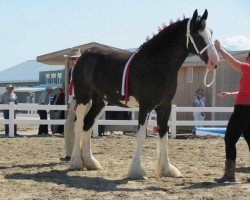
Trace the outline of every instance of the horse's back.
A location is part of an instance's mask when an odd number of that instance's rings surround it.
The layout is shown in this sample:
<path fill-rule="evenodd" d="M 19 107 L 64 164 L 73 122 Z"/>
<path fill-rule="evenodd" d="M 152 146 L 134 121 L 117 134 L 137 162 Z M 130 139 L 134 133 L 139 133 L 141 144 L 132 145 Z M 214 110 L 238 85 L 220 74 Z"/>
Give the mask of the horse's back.
<path fill-rule="evenodd" d="M 101 96 L 105 96 L 103 95 L 112 96 L 117 95 L 117 91 L 120 91 L 123 72 L 123 70 L 127 61 L 133 53 L 127 51 L 114 48 L 98 47 L 92 47 L 84 52 L 78 61 L 74 69 L 73 78 L 74 78 L 75 86 L 76 98 L 78 93 L 82 93 L 82 90 L 89 91 L 93 91 L 97 92 Z"/>
<path fill-rule="evenodd" d="M 83 51 L 83 55 L 85 54 L 89 54 L 90 52 L 97 55 L 104 55 L 112 57 L 115 59 L 129 59 L 129 58 L 132 54 L 132 52 L 129 52 L 129 51 L 116 48 L 112 48 L 103 46 L 99 47 L 99 46 L 97 47 L 92 47 L 87 50 L 84 53 Z"/>

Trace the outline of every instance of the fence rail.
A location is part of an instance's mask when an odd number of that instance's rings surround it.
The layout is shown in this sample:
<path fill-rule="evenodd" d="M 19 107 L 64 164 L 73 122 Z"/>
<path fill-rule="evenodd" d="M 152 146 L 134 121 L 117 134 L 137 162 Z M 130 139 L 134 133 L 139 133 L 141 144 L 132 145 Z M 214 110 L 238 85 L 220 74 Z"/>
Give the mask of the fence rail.
<path fill-rule="evenodd" d="M 55 110 L 67 110 L 67 105 L 49 105 L 27 104 L 19 104 L 15 105 L 13 102 L 9 104 L 0 104 L 0 110 L 9 110 L 9 119 L 0 118 L 0 123 L 9 124 L 9 136 L 14 138 L 14 124 L 36 124 L 61 125 L 65 123 L 65 120 L 59 119 L 49 120 L 51 119 L 45 120 L 40 120 L 37 114 L 30 114 L 28 113 L 33 113 L 38 110 L 48 110 L 46 111 Z M 233 107 L 177 107 L 176 105 L 172 105 L 172 109 L 169 122 L 168 123 L 171 129 L 171 137 L 176 138 L 176 126 L 193 126 L 197 124 L 197 122 L 190 120 L 177 120 L 176 116 L 177 112 L 233 112 Z M 95 125 L 93 133 L 94 137 L 98 137 L 98 125 L 124 125 L 131 126 L 138 125 L 138 121 L 135 118 L 135 112 L 139 112 L 139 108 L 125 108 L 114 106 L 106 106 L 104 111 L 128 111 L 132 112 L 132 120 L 106 120 L 105 116 L 98 120 L 98 123 Z M 204 121 L 199 122 L 200 125 L 215 126 L 224 126 L 229 122 L 226 120 L 209 120 Z M 152 118 L 157 117 L 154 111 L 151 113 L 148 125 L 156 126 L 156 120 Z M 16 119 L 14 119 L 14 111 L 27 111 L 28 114 L 24 114 L 21 113 L 17 115 Z"/>

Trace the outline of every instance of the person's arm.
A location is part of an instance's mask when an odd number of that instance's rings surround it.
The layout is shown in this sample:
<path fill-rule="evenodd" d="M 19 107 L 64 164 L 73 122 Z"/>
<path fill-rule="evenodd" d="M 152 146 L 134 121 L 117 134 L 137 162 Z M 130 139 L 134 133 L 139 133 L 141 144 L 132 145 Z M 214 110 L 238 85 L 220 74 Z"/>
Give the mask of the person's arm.
<path fill-rule="evenodd" d="M 206 97 L 204 95 L 202 99 L 203 99 L 203 102 L 205 108 L 206 106 Z"/>
<path fill-rule="evenodd" d="M 16 93 L 15 96 L 15 104 L 18 104 L 18 99 Z"/>
<path fill-rule="evenodd" d="M 237 71 L 241 71 L 242 62 L 241 64 L 241 62 L 237 60 L 222 48 L 219 41 L 217 40 L 215 40 L 215 46 L 217 50 L 223 57 L 228 65 Z"/>
<path fill-rule="evenodd" d="M 192 106 L 195 107 L 196 107 L 196 103 L 195 102 L 196 97 L 194 97 L 192 102 Z"/>
<path fill-rule="evenodd" d="M 239 92 L 238 91 L 236 92 L 222 92 L 218 94 L 218 96 L 223 98 L 231 96 L 233 96 L 233 97 L 237 96 Z"/>
<path fill-rule="evenodd" d="M 40 96 L 39 101 L 41 105 L 45 105 L 46 97 L 46 92 L 42 92 Z"/>

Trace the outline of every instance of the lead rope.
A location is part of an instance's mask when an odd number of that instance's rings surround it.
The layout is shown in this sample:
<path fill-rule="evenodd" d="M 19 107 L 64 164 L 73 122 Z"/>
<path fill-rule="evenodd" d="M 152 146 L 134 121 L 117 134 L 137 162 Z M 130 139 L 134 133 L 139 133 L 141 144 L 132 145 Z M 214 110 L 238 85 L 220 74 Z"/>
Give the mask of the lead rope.
<path fill-rule="evenodd" d="M 213 78 L 211 82 L 212 83 L 207 84 L 207 77 L 210 70 L 207 69 L 204 77 L 204 84 L 207 88 L 208 87 L 212 86 L 215 80 L 216 75 L 216 71 L 214 68 L 213 73 Z"/>

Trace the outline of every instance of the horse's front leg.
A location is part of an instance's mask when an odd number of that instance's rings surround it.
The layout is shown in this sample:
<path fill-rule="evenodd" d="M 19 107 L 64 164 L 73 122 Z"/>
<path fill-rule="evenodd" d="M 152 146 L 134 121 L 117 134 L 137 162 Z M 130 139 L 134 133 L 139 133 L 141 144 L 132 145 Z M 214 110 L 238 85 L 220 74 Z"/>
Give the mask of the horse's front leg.
<path fill-rule="evenodd" d="M 175 177 L 182 177 L 181 173 L 175 166 L 171 164 L 169 160 L 167 147 L 168 137 L 167 133 L 169 132 L 168 122 L 171 110 L 171 105 L 163 104 L 162 104 L 155 109 L 157 114 L 158 134 L 158 161 L 157 165 L 158 170 L 158 174 L 161 178 L 162 176 Z"/>
<path fill-rule="evenodd" d="M 89 106 L 90 106 L 90 103 L 86 104 L 87 105 L 82 104 L 78 105 L 76 111 L 76 120 L 74 128 L 75 135 L 75 139 L 74 146 L 70 162 L 70 166 L 69 169 L 80 170 L 84 168 L 84 164 L 81 155 L 81 144 L 82 140 L 83 126 L 84 116 L 85 116 Z"/>
<path fill-rule="evenodd" d="M 142 168 L 141 164 L 141 160 L 142 146 L 145 140 L 146 136 L 146 129 L 148 120 L 148 116 L 149 116 L 146 111 L 141 108 L 140 107 L 139 116 L 139 131 L 137 132 L 136 141 L 136 151 L 129 169 L 127 177 L 130 178 L 135 179 L 139 179 L 145 177 L 146 177 L 146 173 L 144 169 Z"/>
<path fill-rule="evenodd" d="M 84 128 L 82 144 L 82 157 L 85 167 L 89 170 L 97 170 L 102 169 L 101 165 L 100 164 L 94 157 L 92 154 L 91 147 L 91 136 L 93 129 L 94 125 L 101 116 L 104 110 L 104 108 L 107 104 L 107 102 L 104 102 L 100 97 L 96 96 L 95 95 L 92 102 L 92 106 L 86 116 L 84 120 Z"/>

